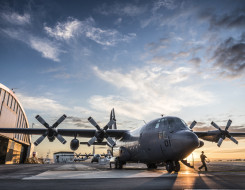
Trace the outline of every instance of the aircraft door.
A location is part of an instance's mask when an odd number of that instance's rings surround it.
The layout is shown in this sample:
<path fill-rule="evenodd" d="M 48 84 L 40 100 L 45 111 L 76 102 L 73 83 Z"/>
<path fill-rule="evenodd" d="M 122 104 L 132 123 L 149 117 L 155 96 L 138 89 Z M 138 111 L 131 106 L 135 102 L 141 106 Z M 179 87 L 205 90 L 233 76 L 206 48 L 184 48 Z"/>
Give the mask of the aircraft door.
<path fill-rule="evenodd" d="M 162 151 L 163 156 L 170 152 L 171 150 L 171 131 L 169 130 L 170 128 L 168 122 L 166 118 L 162 118 L 160 124 L 159 130 L 158 132 L 158 136 L 160 143 L 161 153 Z"/>

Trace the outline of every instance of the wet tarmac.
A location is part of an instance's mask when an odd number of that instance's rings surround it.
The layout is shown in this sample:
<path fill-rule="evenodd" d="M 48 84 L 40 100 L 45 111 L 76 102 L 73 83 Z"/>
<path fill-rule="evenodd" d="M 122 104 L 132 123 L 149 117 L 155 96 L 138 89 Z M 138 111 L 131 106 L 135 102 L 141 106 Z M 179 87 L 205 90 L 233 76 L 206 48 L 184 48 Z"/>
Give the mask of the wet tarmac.
<path fill-rule="evenodd" d="M 181 165 L 181 172 L 168 174 L 164 167 L 159 167 L 155 170 L 148 170 L 144 164 L 127 164 L 122 170 L 114 169 L 110 169 L 108 165 L 100 165 L 95 163 L 91 164 L 90 162 L 81 162 L 79 163 L 55 164 L 38 165 L 34 164 L 6 165 L 0 165 L 0 189 L 60 189 L 77 189 L 81 190 L 86 189 L 154 189 L 245 189 L 245 162 L 212 162 L 208 164 L 209 172 L 199 171 Z M 195 168 L 198 168 L 200 163 L 195 164 Z"/>

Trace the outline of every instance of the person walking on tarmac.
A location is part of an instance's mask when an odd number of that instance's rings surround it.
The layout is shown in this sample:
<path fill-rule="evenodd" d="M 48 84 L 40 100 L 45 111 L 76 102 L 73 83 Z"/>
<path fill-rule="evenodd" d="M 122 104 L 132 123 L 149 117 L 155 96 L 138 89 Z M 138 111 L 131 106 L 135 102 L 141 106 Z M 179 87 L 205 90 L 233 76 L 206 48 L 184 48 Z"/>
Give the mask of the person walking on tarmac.
<path fill-rule="evenodd" d="M 202 164 L 203 165 L 199 167 L 200 172 L 202 168 L 205 167 L 205 171 L 207 171 L 207 168 L 205 160 L 207 158 L 204 154 L 204 151 L 202 151 L 202 154 L 200 156 Z"/>

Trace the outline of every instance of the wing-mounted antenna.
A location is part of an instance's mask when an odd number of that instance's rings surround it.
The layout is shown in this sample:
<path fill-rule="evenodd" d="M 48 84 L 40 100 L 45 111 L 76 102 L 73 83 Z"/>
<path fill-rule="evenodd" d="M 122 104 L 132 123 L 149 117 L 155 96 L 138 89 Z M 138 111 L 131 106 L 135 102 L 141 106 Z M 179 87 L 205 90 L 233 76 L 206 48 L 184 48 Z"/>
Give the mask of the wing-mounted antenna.
<path fill-rule="evenodd" d="M 117 129 L 116 121 L 114 107 L 111 111 L 110 116 L 110 121 L 113 120 L 115 121 L 113 125 L 109 127 L 111 128 L 108 129 Z"/>

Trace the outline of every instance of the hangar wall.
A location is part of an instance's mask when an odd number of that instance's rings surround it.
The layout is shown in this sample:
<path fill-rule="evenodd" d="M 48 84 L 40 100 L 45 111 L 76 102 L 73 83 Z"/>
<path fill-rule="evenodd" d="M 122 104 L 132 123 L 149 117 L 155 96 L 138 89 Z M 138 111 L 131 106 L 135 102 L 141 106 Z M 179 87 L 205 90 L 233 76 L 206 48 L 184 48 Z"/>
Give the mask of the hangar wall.
<path fill-rule="evenodd" d="M 29 126 L 27 118 L 23 108 L 13 91 L 8 88 L 0 83 L 0 128 L 29 128 Z M 28 149 L 30 148 L 31 142 L 30 135 L 24 134 L 14 134 L 0 133 L 0 164 L 8 164 L 23 163 L 28 156 Z"/>

